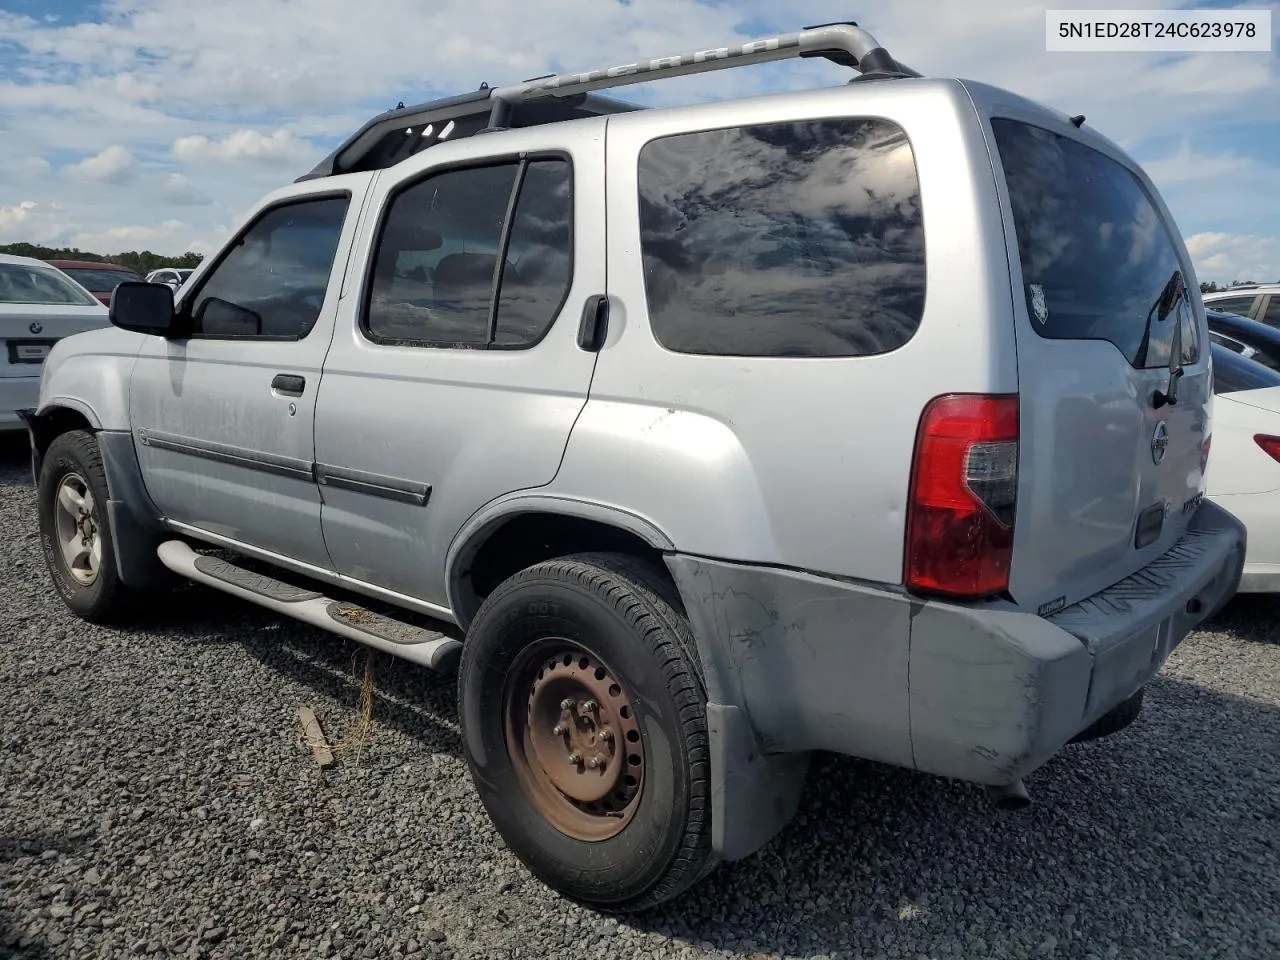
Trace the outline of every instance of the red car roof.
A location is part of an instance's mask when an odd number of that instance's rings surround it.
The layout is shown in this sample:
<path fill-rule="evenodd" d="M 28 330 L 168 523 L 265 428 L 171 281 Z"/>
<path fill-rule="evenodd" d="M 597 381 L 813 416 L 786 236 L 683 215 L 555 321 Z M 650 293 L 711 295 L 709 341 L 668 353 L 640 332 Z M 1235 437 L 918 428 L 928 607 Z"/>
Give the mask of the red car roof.
<path fill-rule="evenodd" d="M 72 268 L 96 268 L 122 270 L 131 273 L 136 273 L 129 268 L 118 264 L 101 261 L 73 260 L 54 259 L 45 261 L 59 269 Z"/>

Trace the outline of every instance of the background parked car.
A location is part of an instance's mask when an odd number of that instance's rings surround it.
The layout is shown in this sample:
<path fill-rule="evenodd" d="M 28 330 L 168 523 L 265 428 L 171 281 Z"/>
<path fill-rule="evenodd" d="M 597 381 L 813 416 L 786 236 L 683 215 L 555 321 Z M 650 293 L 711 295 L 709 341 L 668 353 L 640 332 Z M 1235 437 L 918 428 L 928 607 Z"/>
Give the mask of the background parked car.
<path fill-rule="evenodd" d="M 110 305 L 112 293 L 119 283 L 127 281 L 139 281 L 143 279 L 138 273 L 124 266 L 107 262 L 70 260 L 48 260 L 47 262 L 66 273 L 87 290 L 106 307 Z"/>
<path fill-rule="evenodd" d="M 1201 295 L 1206 308 L 1231 312 L 1248 318 L 1255 319 L 1272 326 L 1280 327 L 1280 283 L 1244 285 Z"/>
<path fill-rule="evenodd" d="M 1280 371 L 1280 328 L 1235 314 L 1206 307 L 1211 340 L 1246 358 L 1256 361 L 1274 370 Z"/>
<path fill-rule="evenodd" d="M 108 311 L 90 293 L 66 274 L 38 259 L 0 254 L 0 431 L 23 429 L 23 424 L 15 411 L 36 406 L 43 363 L 54 342 L 72 333 L 109 326 Z"/>
<path fill-rule="evenodd" d="M 155 282 L 164 283 L 170 286 L 176 291 L 187 278 L 194 272 L 193 268 L 162 268 L 150 272 L 146 277 L 147 282 Z"/>
<path fill-rule="evenodd" d="M 1280 373 L 1214 342 L 1213 349 L 1215 407 L 1212 443 L 1206 474 L 1206 495 L 1245 523 L 1248 533 L 1245 566 L 1239 592 L 1280 592 Z"/>

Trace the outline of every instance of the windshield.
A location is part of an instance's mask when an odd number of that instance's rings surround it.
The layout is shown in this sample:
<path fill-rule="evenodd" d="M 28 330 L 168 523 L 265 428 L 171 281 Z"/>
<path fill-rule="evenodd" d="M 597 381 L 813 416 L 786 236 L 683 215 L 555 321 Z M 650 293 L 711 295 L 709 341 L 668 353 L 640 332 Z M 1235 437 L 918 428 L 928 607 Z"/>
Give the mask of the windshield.
<path fill-rule="evenodd" d="M 20 264 L 0 263 L 0 302 L 9 303 L 69 305 L 96 305 L 97 301 L 78 286 L 51 269 Z"/>
<path fill-rule="evenodd" d="M 177 269 L 176 272 L 181 281 L 185 281 L 193 273 L 193 269 Z"/>
<path fill-rule="evenodd" d="M 105 268 L 69 268 L 62 268 L 79 283 L 92 292 L 106 293 L 114 290 L 115 286 L 122 282 L 141 280 L 139 276 L 130 272 Z"/>
<path fill-rule="evenodd" d="M 1009 191 L 1028 310 L 1037 334 L 1050 339 L 1096 339 L 1111 341 L 1135 368 L 1169 366 L 1176 325 L 1181 324 L 1182 362 L 1193 362 L 1197 356 L 1198 327 L 1187 298 L 1171 296 L 1181 278 L 1179 257 L 1167 227 L 1155 205 L 1131 171 L 1100 152 L 1077 141 L 1022 122 L 994 118 L 992 127 Z"/>

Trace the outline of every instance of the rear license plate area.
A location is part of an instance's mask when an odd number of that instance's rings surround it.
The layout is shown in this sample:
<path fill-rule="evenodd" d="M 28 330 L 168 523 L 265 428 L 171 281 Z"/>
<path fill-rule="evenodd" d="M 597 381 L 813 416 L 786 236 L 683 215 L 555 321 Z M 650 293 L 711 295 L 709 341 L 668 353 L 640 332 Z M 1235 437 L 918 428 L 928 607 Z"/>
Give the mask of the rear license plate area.
<path fill-rule="evenodd" d="M 8 360 L 10 364 L 43 364 L 56 340 L 52 339 L 24 339 L 22 340 L 7 340 Z"/>

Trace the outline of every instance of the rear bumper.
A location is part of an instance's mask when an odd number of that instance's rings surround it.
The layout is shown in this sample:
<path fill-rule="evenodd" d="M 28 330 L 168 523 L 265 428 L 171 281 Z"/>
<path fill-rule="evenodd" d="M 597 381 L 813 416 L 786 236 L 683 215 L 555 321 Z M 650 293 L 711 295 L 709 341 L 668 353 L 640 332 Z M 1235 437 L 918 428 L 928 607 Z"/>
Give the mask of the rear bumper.
<path fill-rule="evenodd" d="M 35 377 L 8 377 L 0 378 L 0 431 L 17 431 L 27 429 L 16 411 L 37 407 L 41 378 Z"/>
<path fill-rule="evenodd" d="M 1280 593 L 1280 565 L 1275 564 L 1255 563 L 1246 562 L 1238 592 L 1243 593 Z"/>
<path fill-rule="evenodd" d="M 1004 603 L 965 605 L 923 600 L 877 587 L 772 568 L 746 566 L 677 555 L 668 559 L 696 634 L 714 718 L 747 726 L 756 749 L 722 755 L 721 762 L 768 763 L 770 755 L 826 750 L 984 784 L 1008 784 L 1034 771 L 1074 736 L 1150 680 L 1185 636 L 1233 595 L 1239 582 L 1246 543 L 1244 525 L 1211 502 L 1203 503 L 1187 532 L 1169 552 L 1129 578 L 1046 619 Z M 713 782 L 768 783 L 768 772 L 750 776 L 713 769 Z M 719 798 L 721 817 L 732 818 L 730 789 Z M 740 836 L 736 851 L 752 845 Z"/>

